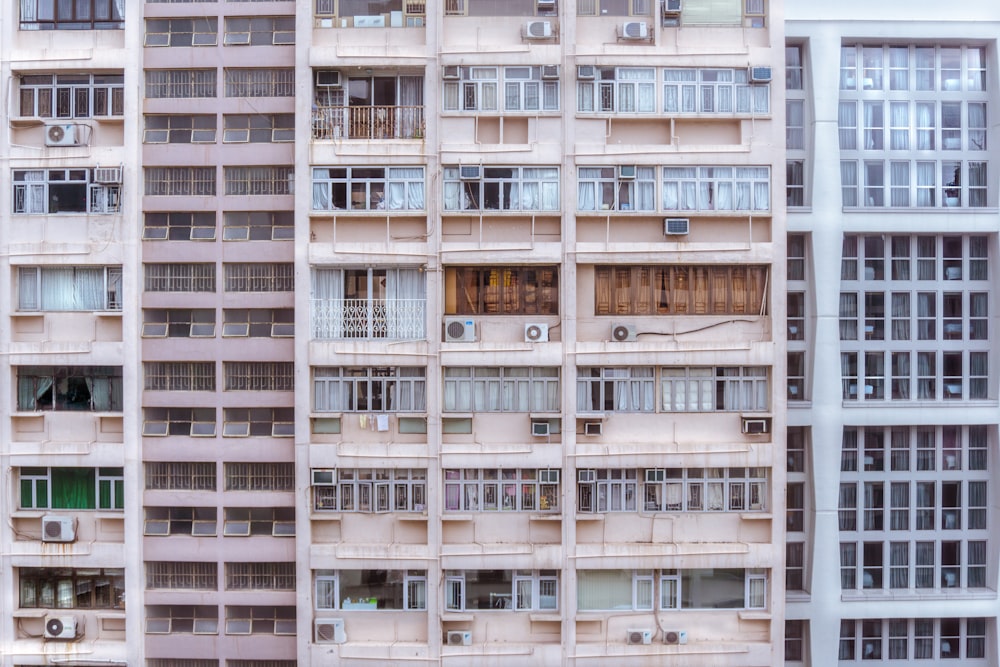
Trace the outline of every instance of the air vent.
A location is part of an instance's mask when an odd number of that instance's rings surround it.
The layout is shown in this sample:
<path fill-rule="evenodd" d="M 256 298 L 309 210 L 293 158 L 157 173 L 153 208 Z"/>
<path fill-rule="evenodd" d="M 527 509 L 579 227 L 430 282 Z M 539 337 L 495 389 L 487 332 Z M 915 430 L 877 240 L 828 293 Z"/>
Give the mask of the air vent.
<path fill-rule="evenodd" d="M 648 36 L 648 27 L 645 22 L 635 21 L 628 22 L 625 22 L 622 26 L 621 37 L 624 39 L 646 39 Z"/>
<path fill-rule="evenodd" d="M 524 36 L 529 39 L 541 39 L 550 38 L 552 35 L 552 23 L 549 21 L 530 21 L 525 25 Z"/>
<path fill-rule="evenodd" d="M 663 0 L 663 12 L 664 16 L 674 17 L 679 16 L 682 12 L 682 0 Z"/>
<path fill-rule="evenodd" d="M 596 79 L 596 67 L 593 65 L 581 65 L 577 67 L 577 78 L 580 79 L 585 80 Z"/>
<path fill-rule="evenodd" d="M 749 73 L 749 80 L 751 84 L 759 84 L 770 83 L 772 79 L 772 68 L 768 66 L 755 66 L 750 68 Z"/>
<path fill-rule="evenodd" d="M 339 87 L 342 85 L 341 72 L 336 70 L 318 70 L 316 73 L 316 85 L 328 87 Z"/>
<path fill-rule="evenodd" d="M 664 221 L 664 235 L 687 235 L 689 232 L 689 218 L 666 218 Z"/>
<path fill-rule="evenodd" d="M 742 432 L 745 434 L 756 435 L 770 433 L 770 418 L 748 418 L 744 417 L 742 420 Z"/>
<path fill-rule="evenodd" d="M 469 646 L 472 642 L 472 633 L 469 631 L 448 631 L 447 636 L 447 644 L 450 646 Z"/>
<path fill-rule="evenodd" d="M 462 165 L 460 168 L 460 173 L 459 175 L 461 180 L 478 180 L 482 178 L 482 165 Z"/>
<path fill-rule="evenodd" d="M 541 68 L 541 75 L 543 79 L 558 79 L 560 75 L 560 65 L 543 65 Z"/>
<path fill-rule="evenodd" d="M 537 437 L 542 437 L 549 436 L 551 432 L 550 423 L 547 421 L 531 421 L 531 435 Z"/>
<path fill-rule="evenodd" d="M 460 78 L 460 70 L 459 66 L 444 66 L 443 71 L 442 78 L 448 80 L 454 80 Z"/>
<path fill-rule="evenodd" d="M 76 521 L 73 517 L 57 515 L 47 515 L 42 517 L 42 542 L 73 542 L 76 538 Z"/>
<path fill-rule="evenodd" d="M 49 616 L 45 618 L 44 633 L 44 639 L 71 640 L 76 639 L 78 631 L 78 626 L 77 619 L 73 616 Z"/>
<path fill-rule="evenodd" d="M 525 342 L 548 342 L 549 338 L 549 328 L 548 324 L 542 323 L 526 323 L 524 330 L 524 338 Z"/>
<path fill-rule="evenodd" d="M 652 638 L 652 630 L 630 629 L 627 632 L 627 644 L 651 644 Z"/>
<path fill-rule="evenodd" d="M 328 619 L 315 619 L 314 631 L 316 643 L 327 643 L 342 644 L 346 642 L 346 636 L 344 623 L 343 619 L 328 618 Z"/>
<path fill-rule="evenodd" d="M 663 639 L 665 644 L 682 645 L 687 644 L 687 631 L 683 630 L 665 630 Z"/>
<path fill-rule="evenodd" d="M 475 331 L 475 320 L 467 318 L 446 318 L 444 324 L 445 329 L 444 336 L 445 342 L 475 342 L 476 338 Z"/>
<path fill-rule="evenodd" d="M 75 146 L 79 145 L 78 128 L 77 124 L 50 124 L 45 127 L 45 142 L 47 146 Z"/>
<path fill-rule="evenodd" d="M 603 434 L 603 422 L 584 422 L 584 435 L 589 436 L 599 436 Z"/>
<path fill-rule="evenodd" d="M 635 326 L 630 324 L 623 324 L 619 323 L 612 326 L 611 335 L 612 340 L 618 342 L 633 342 L 637 340 L 637 332 Z"/>

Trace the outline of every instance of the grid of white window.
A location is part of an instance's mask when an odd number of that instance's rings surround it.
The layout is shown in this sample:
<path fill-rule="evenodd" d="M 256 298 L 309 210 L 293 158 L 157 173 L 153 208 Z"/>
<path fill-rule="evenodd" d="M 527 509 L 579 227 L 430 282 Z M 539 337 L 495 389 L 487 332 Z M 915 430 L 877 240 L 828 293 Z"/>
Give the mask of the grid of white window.
<path fill-rule="evenodd" d="M 295 77 L 293 68 L 226 68 L 224 72 L 225 90 L 225 97 L 241 97 L 248 98 L 271 97 L 293 97 L 295 93 Z"/>
<path fill-rule="evenodd" d="M 217 97 L 217 69 L 177 69 L 175 70 L 145 70 L 145 97 L 152 99 L 212 98 Z"/>
<path fill-rule="evenodd" d="M 290 437 L 294 436 L 294 408 L 271 408 L 267 407 L 241 408 L 224 408 L 223 415 L 223 437 Z"/>
<path fill-rule="evenodd" d="M 645 469 L 643 473 L 642 494 L 643 499 L 642 512 L 722 512 L 765 511 L 767 494 L 767 468 L 669 468 Z"/>
<path fill-rule="evenodd" d="M 225 610 L 225 634 L 230 635 L 296 635 L 296 608 L 292 606 L 234 606 L 226 605 Z"/>
<path fill-rule="evenodd" d="M 273 143 L 294 141 L 294 114 L 226 114 L 223 118 L 224 126 L 223 143 Z"/>
<path fill-rule="evenodd" d="M 292 562 L 225 562 L 225 590 L 238 591 L 260 590 L 283 591 L 295 591 L 296 579 L 296 564 Z"/>
<path fill-rule="evenodd" d="M 269 165 L 271 166 L 227 166 L 223 168 L 225 185 L 225 194 L 237 196 L 262 196 L 287 195 L 292 193 L 292 186 L 294 179 L 294 166 Z"/>
<path fill-rule="evenodd" d="M 120 117 L 124 115 L 124 80 L 123 74 L 60 73 L 56 74 L 26 74 L 20 76 L 18 88 L 20 117 L 59 118 L 83 118 Z"/>
<path fill-rule="evenodd" d="M 582 112 L 649 113 L 656 112 L 656 68 L 648 67 L 594 67 L 594 75 L 592 79 L 577 79 L 577 111 Z"/>
<path fill-rule="evenodd" d="M 767 411 L 769 404 L 769 380 L 767 367 L 636 367 L 614 368 L 580 367 L 578 371 L 577 386 L 577 409 L 582 412 L 656 412 L 745 411 Z M 657 384 L 659 388 L 659 402 L 657 402 Z"/>
<path fill-rule="evenodd" d="M 425 209 L 424 188 L 425 168 L 418 166 L 404 167 L 316 167 L 312 169 L 312 210 L 317 211 L 358 210 L 421 210 Z"/>
<path fill-rule="evenodd" d="M 313 371 L 313 393 L 314 411 L 322 412 L 423 412 L 426 408 L 426 392 L 425 367 L 315 367 Z"/>
<path fill-rule="evenodd" d="M 314 588 L 314 605 L 317 610 L 339 610 L 362 611 L 391 610 L 420 611 L 426 610 L 427 581 L 426 570 L 315 570 L 313 574 Z"/>
<path fill-rule="evenodd" d="M 444 371 L 444 396 L 443 411 L 448 412 L 558 412 L 560 408 L 560 384 L 558 367 L 446 367 Z"/>
<path fill-rule="evenodd" d="M 213 46 L 217 45 L 218 19 L 214 17 L 195 17 L 189 18 L 176 17 L 172 18 L 150 18 L 145 20 L 145 34 L 144 47 L 174 47 Z"/>
<path fill-rule="evenodd" d="M 225 46 L 246 45 L 254 46 L 263 45 L 291 45 L 295 43 L 295 16 L 254 16 L 252 17 L 226 17 L 224 42 Z"/>
<path fill-rule="evenodd" d="M 336 469 L 316 469 L 312 470 L 313 510 L 321 511 L 376 513 L 397 512 L 426 512 L 427 494 L 427 471 L 423 469 L 360 469 L 340 468 Z"/>
<path fill-rule="evenodd" d="M 146 590 L 162 589 L 173 590 L 218 590 L 218 566 L 216 562 L 162 561 L 145 561 L 145 568 Z"/>
<path fill-rule="evenodd" d="M 283 462 L 259 462 L 245 463 L 225 462 L 224 469 L 225 491 L 293 491 L 295 486 L 294 464 Z"/>
<path fill-rule="evenodd" d="M 145 489 L 150 490 L 169 490 L 212 491 L 216 490 L 216 464 L 212 462 L 183 462 L 179 461 L 153 462 L 147 461 L 144 466 Z"/>
<path fill-rule="evenodd" d="M 446 512 L 540 512 L 559 512 L 560 483 L 560 471 L 548 469 L 509 469 L 444 469 L 444 508 Z"/>
<path fill-rule="evenodd" d="M 560 209 L 559 190 L 559 167 L 486 166 L 479 168 L 474 176 L 468 178 L 463 167 L 453 165 L 443 167 L 444 207 L 445 211 L 468 210 L 513 211 L 520 210 L 536 210 L 555 211 Z"/>
<path fill-rule="evenodd" d="M 216 139 L 217 116 L 213 115 L 202 114 L 194 115 L 176 115 L 144 115 L 144 124 L 143 143 L 149 144 L 158 143 L 214 143 Z"/>
<path fill-rule="evenodd" d="M 18 310 L 23 311 L 121 311 L 122 267 L 78 267 L 18 267 Z"/>
<path fill-rule="evenodd" d="M 150 361 L 143 363 L 144 389 L 148 391 L 215 391 L 215 362 L 154 362 Z"/>
<path fill-rule="evenodd" d="M 169 337 L 173 338 L 202 337 L 214 337 L 216 328 L 215 323 L 215 309 L 144 309 L 143 314 L 142 337 Z"/>
<path fill-rule="evenodd" d="M 289 337 L 294 335 L 294 309 L 223 309 L 223 325 L 222 336 L 227 337 L 275 338 L 282 337 Z"/>
<path fill-rule="evenodd" d="M 223 365 L 226 391 L 292 391 L 294 387 L 294 362 L 249 362 L 225 361 Z"/>
<path fill-rule="evenodd" d="M 461 66 L 463 67 L 445 67 L 443 85 L 443 110 L 448 111 L 559 111 L 559 66 Z"/>
<path fill-rule="evenodd" d="M 632 570 L 579 570 L 577 582 L 578 609 L 586 611 L 622 610 L 644 611 L 661 610 L 735 609 L 766 609 L 768 605 L 768 571 L 759 569 L 709 568 L 692 569 Z"/>
<path fill-rule="evenodd" d="M 770 84 L 750 84 L 748 69 L 714 68 L 685 69 L 679 68 L 665 68 L 663 72 L 664 89 L 663 108 L 667 114 L 689 113 L 710 114 L 769 114 Z"/>
<path fill-rule="evenodd" d="M 13 213 L 40 215 L 67 213 L 78 213 L 106 214 L 120 212 L 122 185 L 97 182 L 95 169 L 86 168 L 12 170 Z"/>
<path fill-rule="evenodd" d="M 554 611 L 558 609 L 558 570 L 446 570 L 444 585 L 445 610 L 450 611 Z"/>
<path fill-rule="evenodd" d="M 144 271 L 144 290 L 151 292 L 212 292 L 216 291 L 215 265 L 207 263 L 201 264 L 169 263 L 145 263 L 143 267 Z"/>
<path fill-rule="evenodd" d="M 216 214 L 212 212 L 189 212 L 172 211 L 168 212 L 144 212 L 143 240 L 200 241 L 214 241 L 216 237 Z"/>
<path fill-rule="evenodd" d="M 196 437 L 213 437 L 216 433 L 216 412 L 214 408 L 168 407 L 145 407 L 143 411 L 143 437 L 177 435 Z"/>
<path fill-rule="evenodd" d="M 601 211 L 605 210 L 628 211 L 656 211 L 656 167 L 624 165 L 625 166 L 587 167 L 579 167 L 578 173 L 577 209 L 581 211 Z"/>
<path fill-rule="evenodd" d="M 144 167 L 145 196 L 216 196 L 216 167 Z"/>
<path fill-rule="evenodd" d="M 230 537 L 266 536 L 281 537 L 295 537 L 295 507 L 255 507 L 251 508 L 227 507 L 224 511 L 224 519 L 223 536 Z M 259 490 L 292 490 L 284 487 L 280 489 L 256 489 Z M 293 464 L 270 464 L 291 466 Z M 294 487 L 294 480 L 290 482 Z"/>
<path fill-rule="evenodd" d="M 929 661 L 952 659 L 961 665 L 987 666 L 987 618 L 923 618 L 917 619 L 893 618 L 889 619 L 843 619 L 840 623 L 838 658 L 840 664 L 857 662 L 863 664 L 884 661 L 892 661 L 896 664 L 903 664 L 912 660 L 925 660 Z"/>
<path fill-rule="evenodd" d="M 218 634 L 218 608 L 213 605 L 147 605 L 145 609 L 146 615 L 145 630 L 146 634 L 207 634 L 214 635 Z"/>
<path fill-rule="evenodd" d="M 226 211 L 223 215 L 224 222 L 223 241 L 263 241 L 292 240 L 294 236 L 294 217 L 291 211 Z"/>
<path fill-rule="evenodd" d="M 224 268 L 224 278 L 225 292 L 290 292 L 294 290 L 294 265 L 290 263 L 225 263 Z"/>
<path fill-rule="evenodd" d="M 144 535 L 151 536 L 187 535 L 198 537 L 214 537 L 217 533 L 217 507 L 151 507 L 147 506 L 144 511 Z"/>
<path fill-rule="evenodd" d="M 671 211 L 766 211 L 770 209 L 770 168 L 766 166 L 746 166 L 740 167 L 718 166 L 686 167 L 663 167 L 662 210 Z"/>

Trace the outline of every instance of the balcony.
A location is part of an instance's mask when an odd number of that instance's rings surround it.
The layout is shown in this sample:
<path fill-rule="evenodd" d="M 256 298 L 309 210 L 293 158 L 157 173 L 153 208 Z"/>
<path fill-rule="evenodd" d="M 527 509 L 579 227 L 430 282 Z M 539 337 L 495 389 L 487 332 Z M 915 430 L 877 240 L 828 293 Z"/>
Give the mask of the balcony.
<path fill-rule="evenodd" d="M 320 340 L 357 339 L 413 340 L 426 338 L 426 299 L 402 299 L 380 300 L 356 299 L 313 299 L 312 304 L 312 323 L 313 337 Z"/>
<path fill-rule="evenodd" d="M 316 140 L 361 139 L 423 139 L 425 130 L 424 110 L 423 106 L 316 106 L 313 111 L 312 138 Z"/>

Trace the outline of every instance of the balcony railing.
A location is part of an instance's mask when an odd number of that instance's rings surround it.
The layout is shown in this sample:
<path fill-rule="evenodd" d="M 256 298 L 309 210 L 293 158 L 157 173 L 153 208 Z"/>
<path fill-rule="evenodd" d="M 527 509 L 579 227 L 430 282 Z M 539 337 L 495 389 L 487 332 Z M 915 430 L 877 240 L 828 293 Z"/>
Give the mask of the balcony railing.
<path fill-rule="evenodd" d="M 353 139 L 409 139 L 422 138 L 424 134 L 424 110 L 422 106 L 321 106 L 314 109 L 312 138 L 318 140 Z"/>
<path fill-rule="evenodd" d="M 314 339 L 322 340 L 341 339 L 374 339 L 409 340 L 426 338 L 426 299 L 367 300 L 363 299 L 313 299 L 312 304 L 312 327 Z"/>

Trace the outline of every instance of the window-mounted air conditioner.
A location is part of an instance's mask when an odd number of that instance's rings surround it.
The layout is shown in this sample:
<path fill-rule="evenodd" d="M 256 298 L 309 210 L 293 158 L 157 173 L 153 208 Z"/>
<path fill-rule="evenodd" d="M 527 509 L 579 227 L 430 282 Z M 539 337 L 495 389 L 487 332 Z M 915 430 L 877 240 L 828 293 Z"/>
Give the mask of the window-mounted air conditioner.
<path fill-rule="evenodd" d="M 686 235 L 689 233 L 690 223 L 689 218 L 664 218 L 664 235 Z"/>
<path fill-rule="evenodd" d="M 584 422 L 584 435 L 589 436 L 599 436 L 603 434 L 603 423 L 598 421 L 596 422 Z"/>
<path fill-rule="evenodd" d="M 76 538 L 76 519 L 72 517 L 59 515 L 46 515 L 42 517 L 42 542 L 73 542 Z"/>
<path fill-rule="evenodd" d="M 475 322 L 472 318 L 453 317 L 445 318 L 444 327 L 444 338 L 445 342 L 476 342 Z"/>
<path fill-rule="evenodd" d="M 529 39 L 541 39 L 550 38 L 552 35 L 552 23 L 549 21 L 530 21 L 525 25 L 524 32 L 524 36 Z"/>
<path fill-rule="evenodd" d="M 537 437 L 542 437 L 549 436 L 551 432 L 550 423 L 546 421 L 531 421 L 531 435 Z"/>
<path fill-rule="evenodd" d="M 665 644 L 683 645 L 687 644 L 687 631 L 683 630 L 665 630 L 664 632 L 663 639 Z"/>
<path fill-rule="evenodd" d="M 58 147 L 79 145 L 80 133 L 78 125 L 70 123 L 68 124 L 48 124 L 45 128 L 45 142 L 46 146 Z"/>
<path fill-rule="evenodd" d="M 612 340 L 616 342 L 633 342 L 637 340 L 637 331 L 635 326 L 630 324 L 617 323 L 612 325 L 611 334 Z"/>
<path fill-rule="evenodd" d="M 627 644 L 651 644 L 653 634 L 651 630 L 639 629 L 627 629 Z"/>
<path fill-rule="evenodd" d="M 72 616 L 47 616 L 45 620 L 44 631 L 44 638 L 48 640 L 54 639 L 63 640 L 72 640 L 77 638 L 78 630 L 78 623 L 76 617 Z"/>
<path fill-rule="evenodd" d="M 472 635 L 471 631 L 466 631 L 463 630 L 459 631 L 448 631 L 447 636 L 447 645 L 452 646 L 469 646 L 472 642 Z"/>
<path fill-rule="evenodd" d="M 635 165 L 620 165 L 618 168 L 618 178 L 621 180 L 632 180 L 636 178 L 637 169 Z"/>
<path fill-rule="evenodd" d="M 622 39 L 646 39 L 648 36 L 648 27 L 645 22 L 637 21 L 630 21 L 622 24 L 621 35 Z"/>
<path fill-rule="evenodd" d="M 538 9 L 543 10 L 549 10 L 554 9 L 556 3 L 555 0 L 537 0 L 537 5 Z"/>
<path fill-rule="evenodd" d="M 330 87 L 340 87 L 342 84 L 341 72 L 336 70 L 318 70 L 316 73 L 316 85 Z"/>
<path fill-rule="evenodd" d="M 120 184 L 122 181 L 122 167 L 99 167 L 94 169 L 94 182 L 100 184 Z"/>
<path fill-rule="evenodd" d="M 682 0 L 663 0 L 663 16 L 674 17 L 679 16 L 682 12 Z"/>
<path fill-rule="evenodd" d="M 769 66 L 754 66 L 749 68 L 749 82 L 752 84 L 757 84 L 770 83 L 772 79 L 772 68 Z"/>
<path fill-rule="evenodd" d="M 549 325 L 545 323 L 526 323 L 524 330 L 524 338 L 525 342 L 548 342 L 549 338 Z"/>
<path fill-rule="evenodd" d="M 462 165 L 459 169 L 459 176 L 461 180 L 478 180 L 482 178 L 482 165 Z"/>
<path fill-rule="evenodd" d="M 748 418 L 744 417 L 742 420 L 742 432 L 745 434 L 757 435 L 758 434 L 766 434 L 770 432 L 770 419 L 766 418 Z"/>
<path fill-rule="evenodd" d="M 560 65 L 543 65 L 541 68 L 541 75 L 542 79 L 558 79 L 560 75 Z"/>
<path fill-rule="evenodd" d="M 329 643 L 342 644 L 346 642 L 346 637 L 344 619 L 328 618 L 317 618 L 314 623 L 314 634 L 316 643 Z"/>
<path fill-rule="evenodd" d="M 577 78 L 580 79 L 585 80 L 596 79 L 596 67 L 593 65 L 579 65 L 577 68 Z"/>
<path fill-rule="evenodd" d="M 312 472 L 312 486 L 333 486 L 335 483 L 335 471 L 332 469 L 314 469 Z"/>
<path fill-rule="evenodd" d="M 460 66 L 444 66 L 443 69 L 442 78 L 448 80 L 454 80 L 460 78 Z"/>

